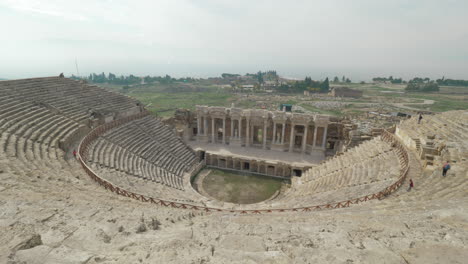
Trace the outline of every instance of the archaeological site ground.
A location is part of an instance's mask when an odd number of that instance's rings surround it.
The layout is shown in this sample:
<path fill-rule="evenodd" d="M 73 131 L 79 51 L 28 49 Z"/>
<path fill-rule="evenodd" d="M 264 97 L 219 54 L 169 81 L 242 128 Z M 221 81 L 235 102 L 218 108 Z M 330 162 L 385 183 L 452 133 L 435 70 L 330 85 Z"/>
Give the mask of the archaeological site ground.
<path fill-rule="evenodd" d="M 199 80 L 173 80 L 148 83 L 146 78 L 133 85 L 98 84 L 87 78 L 68 78 L 61 76 L 0 81 L 0 263 L 16 264 L 29 263 L 194 263 L 407 263 L 468 263 L 468 100 L 466 87 L 441 86 L 438 92 L 419 92 L 393 82 L 354 83 L 348 82 L 332 84 L 327 92 L 310 89 L 299 94 L 284 90 L 291 82 L 256 85 L 225 82 L 228 77 Z M 448 162 L 451 167 L 443 177 L 442 168 Z"/>

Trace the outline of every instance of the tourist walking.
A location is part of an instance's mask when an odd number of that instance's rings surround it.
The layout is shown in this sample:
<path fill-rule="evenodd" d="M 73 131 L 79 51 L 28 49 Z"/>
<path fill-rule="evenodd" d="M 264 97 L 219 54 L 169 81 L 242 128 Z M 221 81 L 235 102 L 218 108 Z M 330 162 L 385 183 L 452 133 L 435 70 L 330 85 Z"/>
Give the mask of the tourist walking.
<path fill-rule="evenodd" d="M 73 155 L 76 159 L 76 154 L 77 154 L 76 150 L 73 150 Z"/>
<path fill-rule="evenodd" d="M 409 184 L 409 186 L 408 191 L 409 191 L 414 187 L 414 183 L 413 183 L 412 179 L 410 179 Z"/>
<path fill-rule="evenodd" d="M 423 118 L 421 113 L 419 113 L 418 122 L 419 125 L 420 123 Z"/>
<path fill-rule="evenodd" d="M 447 172 L 451 167 L 449 161 L 448 161 L 443 165 L 442 176 L 443 176 L 445 177 L 447 173 Z"/>

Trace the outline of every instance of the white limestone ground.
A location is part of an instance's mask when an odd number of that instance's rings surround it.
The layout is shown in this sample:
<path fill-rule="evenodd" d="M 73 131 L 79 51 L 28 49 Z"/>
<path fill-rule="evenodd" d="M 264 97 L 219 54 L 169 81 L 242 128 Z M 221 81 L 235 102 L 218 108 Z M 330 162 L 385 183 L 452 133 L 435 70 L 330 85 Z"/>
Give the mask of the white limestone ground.
<path fill-rule="evenodd" d="M 99 188 L 81 172 L 76 162 L 53 175 L 38 171 L 28 171 L 15 167 L 15 161 L 10 159 L 6 164 L 4 158 L 0 178 L 0 238 L 0 263 L 464 263 L 467 257 L 468 223 L 467 198 L 464 192 L 445 192 L 440 197 L 436 195 L 447 189 L 456 188 L 455 173 L 444 179 L 437 174 L 420 176 L 419 170 L 411 172 L 415 176 L 416 188 L 409 192 L 402 190 L 385 200 L 366 203 L 348 208 L 309 213 L 254 215 L 194 212 L 186 210 L 164 208 L 120 197 Z M 158 230 L 151 230 L 151 217 L 162 222 Z M 147 226 L 147 232 L 136 233 L 143 217 Z"/>
<path fill-rule="evenodd" d="M 71 143 L 85 122 L 90 120 L 87 106 L 108 104 L 109 108 L 139 110 L 139 106 L 115 94 L 99 97 L 103 92 L 91 87 L 61 78 L 43 78 L 0 82 L 0 239 L 0 263 L 254 263 L 465 263 L 467 258 L 468 222 L 467 125 L 468 115 L 463 112 L 454 112 L 426 118 L 420 126 L 413 119 L 401 124 L 397 132 L 411 148 L 409 177 L 415 181 L 415 188 L 408 193 L 404 187 L 383 200 L 375 200 L 348 208 L 322 211 L 247 215 L 166 208 L 125 198 L 106 191 L 90 180 L 76 161 L 72 160 L 58 148 L 59 143 Z M 308 186 L 317 191 L 328 190 L 317 195 L 325 199 L 331 195 L 355 194 L 346 181 L 331 168 L 338 166 L 344 175 L 350 171 L 362 171 L 347 179 L 351 185 L 365 181 L 364 175 L 374 176 L 390 167 L 394 167 L 393 163 L 383 164 L 388 154 L 376 156 L 370 148 L 342 155 L 317 167 L 319 173 L 311 172 L 302 186 L 299 200 L 295 200 L 298 195 L 290 193 L 278 198 L 291 203 L 296 201 L 309 202 L 315 199 Z M 378 160 L 367 158 L 368 163 L 380 163 L 360 168 L 362 162 L 352 159 L 357 166 L 347 166 L 344 157 L 362 156 L 367 152 Z M 440 162 L 448 159 L 454 163 L 446 178 L 440 176 Z M 433 164 L 427 167 L 437 170 L 423 170 L 419 161 L 421 157 Z M 135 180 L 129 183 L 136 188 L 144 182 Z M 329 189 L 337 186 L 346 186 L 330 193 Z M 439 148 L 443 149 L 440 156 L 432 156 Z M 424 137 L 434 135 L 433 139 L 424 142 Z M 64 96 L 55 96 L 58 90 Z"/>

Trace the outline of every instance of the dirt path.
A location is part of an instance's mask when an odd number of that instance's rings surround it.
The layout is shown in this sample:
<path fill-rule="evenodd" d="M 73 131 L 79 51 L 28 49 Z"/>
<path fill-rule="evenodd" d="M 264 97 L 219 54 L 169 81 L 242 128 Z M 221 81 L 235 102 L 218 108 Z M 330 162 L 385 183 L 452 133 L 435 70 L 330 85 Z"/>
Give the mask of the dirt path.
<path fill-rule="evenodd" d="M 435 100 L 426 100 L 425 98 L 424 102 L 418 103 L 392 103 L 393 106 L 400 108 L 404 108 L 406 109 L 418 111 L 422 109 L 412 107 L 407 105 L 431 105 L 435 103 Z"/>

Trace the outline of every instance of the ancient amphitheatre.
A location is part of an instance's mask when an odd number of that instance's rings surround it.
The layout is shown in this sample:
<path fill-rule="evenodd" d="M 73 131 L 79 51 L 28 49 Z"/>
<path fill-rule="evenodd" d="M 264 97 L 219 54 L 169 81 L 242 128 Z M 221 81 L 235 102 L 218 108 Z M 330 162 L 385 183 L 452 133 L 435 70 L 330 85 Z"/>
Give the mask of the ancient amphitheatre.
<path fill-rule="evenodd" d="M 171 126 L 152 116 L 138 100 L 82 82 L 60 77 L 0 81 L 1 148 L 0 153 L 0 236 L 3 242 L 0 246 L 0 263 L 464 263 L 467 257 L 468 223 L 467 199 L 468 175 L 468 112 L 464 110 L 427 115 L 419 125 L 416 116 L 402 121 L 395 126 L 373 131 L 372 137 L 350 146 L 346 121 L 325 115 L 292 113 L 281 111 L 202 106 L 177 116 Z M 220 201 L 195 191 L 192 180 L 205 166 L 216 168 L 290 179 L 289 186 L 270 199 L 254 204 L 236 204 Z M 440 168 L 447 159 L 453 165 L 447 176 L 442 178 Z M 416 183 L 414 190 L 406 191 L 410 178 Z"/>

